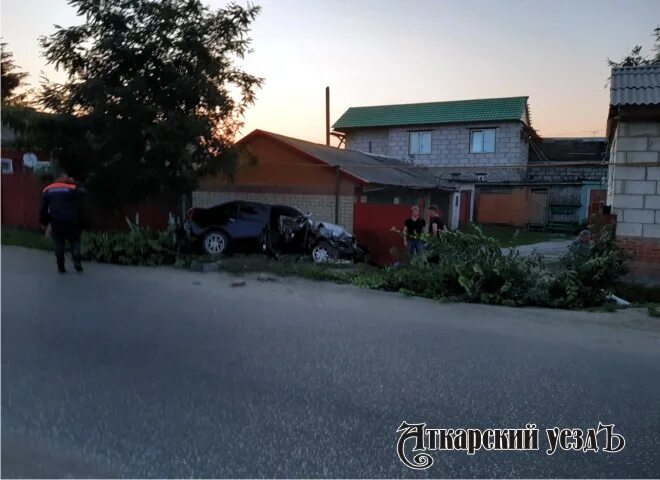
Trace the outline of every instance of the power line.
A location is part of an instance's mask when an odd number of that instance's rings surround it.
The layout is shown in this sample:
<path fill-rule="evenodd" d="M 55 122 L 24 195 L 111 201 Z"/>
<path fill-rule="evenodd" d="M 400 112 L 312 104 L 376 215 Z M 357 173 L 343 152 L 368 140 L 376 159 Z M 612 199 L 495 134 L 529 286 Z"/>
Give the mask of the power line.
<path fill-rule="evenodd" d="M 541 137 L 551 137 L 569 135 L 581 133 L 594 133 L 594 137 L 597 132 L 603 131 L 604 133 L 605 129 L 601 128 L 600 129 L 596 129 L 577 131 L 560 133 L 546 134 L 545 134 Z"/>

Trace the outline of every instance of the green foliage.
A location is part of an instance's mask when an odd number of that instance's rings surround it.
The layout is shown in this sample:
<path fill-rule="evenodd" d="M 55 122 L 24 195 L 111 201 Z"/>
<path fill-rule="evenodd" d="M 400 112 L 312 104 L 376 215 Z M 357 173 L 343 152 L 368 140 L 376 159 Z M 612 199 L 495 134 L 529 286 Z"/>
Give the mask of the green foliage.
<path fill-rule="evenodd" d="M 427 255 L 412 258 L 410 263 L 384 269 L 377 273 L 356 276 L 352 281 L 356 285 L 393 291 L 430 298 L 515 306 L 530 305 L 567 308 L 579 308 L 604 304 L 608 290 L 613 287 L 615 279 L 625 273 L 623 253 L 615 244 L 611 229 L 603 228 L 597 234 L 593 244 L 581 247 L 575 246 L 562 258 L 559 271 L 551 271 L 544 263 L 540 255 L 521 256 L 516 250 L 503 254 L 496 240 L 483 234 L 481 229 L 476 226 L 469 233 L 459 232 L 448 232 L 436 238 L 427 237 Z"/>
<path fill-rule="evenodd" d="M 608 227 L 604 227 L 595 233 L 593 241 L 589 244 L 574 243 L 569 249 L 568 253 L 561 258 L 562 271 L 559 275 L 556 282 L 552 287 L 554 301 L 557 306 L 568 307 L 579 307 L 603 304 L 608 290 L 614 289 L 615 280 L 626 273 L 625 262 L 626 258 L 624 252 L 616 245 L 613 229 Z"/>
<path fill-rule="evenodd" d="M 91 260 L 106 263 L 114 263 L 124 265 L 147 265 L 151 266 L 167 264 L 174 264 L 177 258 L 175 243 L 171 233 L 166 231 L 157 231 L 131 226 L 130 231 L 112 232 L 87 232 L 83 234 L 82 243 L 82 255 L 85 260 Z"/>
<path fill-rule="evenodd" d="M 636 66 L 655 65 L 660 64 L 660 25 L 654 29 L 652 36 L 654 37 L 654 44 L 652 48 L 654 54 L 651 56 L 645 56 L 642 52 L 642 46 L 638 45 L 632 48 L 631 53 L 619 61 L 614 61 L 608 58 L 607 62 L 610 67 L 619 67 Z"/>
<path fill-rule="evenodd" d="M 25 98 L 25 94 L 17 94 L 17 89 L 24 85 L 28 74 L 25 72 L 18 71 L 18 67 L 14 62 L 13 53 L 7 49 L 7 44 L 3 42 L 0 44 L 1 52 L 1 91 L 3 108 L 5 104 L 21 103 Z"/>
<path fill-rule="evenodd" d="M 250 52 L 249 28 L 260 7 L 229 4 L 226 8 L 213 10 L 199 0 L 127 0 L 108 2 L 93 0 L 70 0 L 83 23 L 68 28 L 58 27 L 54 34 L 40 39 L 46 60 L 68 76 L 63 83 L 45 80 L 38 96 L 39 105 L 54 114 L 54 118 L 38 118 L 33 126 L 39 127 L 41 147 L 53 151 L 57 161 L 68 173 L 80 179 L 103 205 L 117 207 L 164 194 L 175 195 L 195 189 L 199 176 L 229 170 L 236 156 L 231 147 L 245 110 L 255 100 L 255 91 L 263 81 L 241 70 L 235 62 Z"/>
<path fill-rule="evenodd" d="M 536 231 L 507 226 L 493 225 L 477 225 L 469 223 L 459 229 L 465 233 L 475 233 L 475 228 L 477 228 L 486 236 L 494 238 L 500 247 L 514 247 L 524 245 L 528 245 L 546 241 L 565 239 L 570 239 L 571 237 L 565 234 L 561 233 L 542 231 Z"/>
<path fill-rule="evenodd" d="M 3 245 L 10 245 L 45 250 L 53 250 L 53 245 L 51 240 L 45 236 L 43 231 L 37 231 L 27 230 L 3 226 L 1 238 Z"/>

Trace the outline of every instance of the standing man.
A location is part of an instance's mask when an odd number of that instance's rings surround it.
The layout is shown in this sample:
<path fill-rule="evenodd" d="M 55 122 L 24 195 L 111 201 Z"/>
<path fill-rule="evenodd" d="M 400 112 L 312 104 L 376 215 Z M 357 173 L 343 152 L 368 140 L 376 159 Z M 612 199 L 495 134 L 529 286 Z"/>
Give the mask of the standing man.
<path fill-rule="evenodd" d="M 438 236 L 447 230 L 445 225 L 441 217 L 438 209 L 436 205 L 432 205 L 428 208 L 430 216 L 428 233 L 433 236 Z"/>
<path fill-rule="evenodd" d="M 411 209 L 411 217 L 407 219 L 404 224 L 404 245 L 407 249 L 409 255 L 411 256 L 421 254 L 423 249 L 423 241 L 421 240 L 421 236 L 424 230 L 426 223 L 424 219 L 419 217 L 419 207 L 414 205 Z"/>
<path fill-rule="evenodd" d="M 63 174 L 44 189 L 40 211 L 40 222 L 45 229 L 50 230 L 54 243 L 58 272 L 66 273 L 64 255 L 66 242 L 70 242 L 75 270 L 82 273 L 81 254 L 81 197 L 82 193 L 80 188 L 73 179 Z"/>

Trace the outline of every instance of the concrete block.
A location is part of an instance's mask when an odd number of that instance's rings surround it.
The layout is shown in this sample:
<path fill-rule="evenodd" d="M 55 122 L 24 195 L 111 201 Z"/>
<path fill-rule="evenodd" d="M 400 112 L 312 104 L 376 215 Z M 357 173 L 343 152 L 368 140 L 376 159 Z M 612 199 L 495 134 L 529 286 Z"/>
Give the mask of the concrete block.
<path fill-rule="evenodd" d="M 656 224 L 660 224 L 660 209 L 656 209 L 658 210 L 655 210 L 655 222 Z"/>
<path fill-rule="evenodd" d="M 616 234 L 619 236 L 642 236 L 642 229 L 643 225 L 640 223 L 633 223 L 619 222 L 616 227 Z"/>
<path fill-rule="evenodd" d="M 660 224 L 645 224 L 643 227 L 643 231 L 642 236 L 646 238 L 660 238 Z"/>
<path fill-rule="evenodd" d="M 638 208 L 644 208 L 644 196 L 640 194 L 641 195 L 614 195 L 612 204 L 613 208 L 629 208 L 633 209 Z"/>
<path fill-rule="evenodd" d="M 660 180 L 660 167 L 647 167 L 647 179 L 650 180 Z"/>
<path fill-rule="evenodd" d="M 626 167 L 620 166 L 616 167 L 615 176 L 615 180 L 646 180 L 646 171 L 645 167 Z"/>
<path fill-rule="evenodd" d="M 648 148 L 648 138 L 644 137 L 622 137 L 617 140 L 617 150 L 620 152 L 624 151 L 628 152 L 633 151 L 646 151 Z"/>
<path fill-rule="evenodd" d="M 656 194 L 657 182 L 655 181 L 629 180 L 625 180 L 623 193 L 628 194 Z"/>
<path fill-rule="evenodd" d="M 649 139 L 650 145 L 650 149 L 651 151 L 660 152 L 660 137 L 650 137 Z"/>
<path fill-rule="evenodd" d="M 659 158 L 660 152 L 625 152 L 625 163 L 657 163 Z"/>
<path fill-rule="evenodd" d="M 649 209 L 660 209 L 660 195 L 649 195 L 645 196 L 644 208 Z"/>
<path fill-rule="evenodd" d="M 660 135 L 660 123 L 654 122 L 639 122 L 635 123 L 627 123 L 627 136 L 633 137 L 638 136 L 656 136 Z"/>
<path fill-rule="evenodd" d="M 631 209 L 625 209 L 623 212 L 623 221 L 627 223 L 655 223 L 655 210 Z"/>

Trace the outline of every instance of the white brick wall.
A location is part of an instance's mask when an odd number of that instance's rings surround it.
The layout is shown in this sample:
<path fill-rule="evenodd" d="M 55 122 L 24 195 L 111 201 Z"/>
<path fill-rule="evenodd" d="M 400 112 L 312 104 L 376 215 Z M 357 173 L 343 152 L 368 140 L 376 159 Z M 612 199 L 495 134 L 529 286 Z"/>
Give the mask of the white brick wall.
<path fill-rule="evenodd" d="M 491 125 L 485 124 L 434 126 L 416 126 L 373 129 L 364 129 L 348 132 L 346 136 L 346 149 L 368 152 L 371 141 L 371 152 L 395 157 L 407 161 L 429 166 L 472 167 L 469 172 L 477 171 L 481 168 L 508 165 L 527 165 L 529 146 L 522 138 L 522 124 L 512 122 Z M 496 128 L 496 145 L 494 153 L 470 153 L 470 130 L 475 128 Z M 431 130 L 431 154 L 426 155 L 416 154 L 412 160 L 409 156 L 409 132 L 417 130 Z M 517 179 L 520 173 L 513 170 L 499 170 L 501 175 L 509 174 Z"/>
<path fill-rule="evenodd" d="M 624 138 L 619 138 L 619 151 L 628 152 L 633 152 L 646 151 L 648 147 L 648 138 L 643 137 L 641 138 L 626 137 Z"/>
<path fill-rule="evenodd" d="M 642 223 L 632 223 L 618 222 L 616 231 L 617 235 L 622 236 L 642 236 Z"/>
<path fill-rule="evenodd" d="M 624 185 L 622 193 L 627 194 L 655 194 L 657 189 L 657 181 L 635 180 L 623 180 Z"/>
<path fill-rule="evenodd" d="M 622 194 L 620 195 L 614 195 L 613 200 L 613 207 L 618 209 L 627 208 L 644 208 L 644 199 L 643 195 Z"/>
<path fill-rule="evenodd" d="M 660 124 L 656 123 L 646 122 L 628 122 L 627 125 L 627 135 L 634 137 L 643 136 L 647 137 L 660 136 Z"/>
<path fill-rule="evenodd" d="M 625 163 L 637 164 L 638 163 L 654 163 L 654 164 L 658 162 L 659 154 L 658 152 L 640 151 L 634 152 L 625 152 Z"/>
<path fill-rule="evenodd" d="M 644 208 L 651 209 L 660 209 L 660 195 L 650 195 L 645 197 L 645 201 Z"/>
<path fill-rule="evenodd" d="M 655 213 L 653 210 L 637 209 L 625 209 L 623 212 L 623 222 L 646 223 L 655 223 Z"/>
<path fill-rule="evenodd" d="M 660 224 L 647 224 L 643 226 L 643 235 L 641 236 L 648 238 L 660 238 Z"/>
<path fill-rule="evenodd" d="M 193 207 L 209 207 L 230 201 L 239 200 L 252 201 L 264 203 L 288 205 L 298 208 L 304 213 L 311 212 L 314 220 L 324 220 L 334 223 L 335 213 L 335 195 L 316 195 L 268 192 L 202 191 L 194 191 L 192 195 Z M 339 224 L 349 231 L 353 231 L 353 212 L 354 196 L 339 196 Z"/>
<path fill-rule="evenodd" d="M 649 238 L 660 238 L 660 122 L 641 122 L 631 123 L 621 122 L 618 126 L 610 152 L 610 184 L 607 198 L 618 217 L 617 236 L 633 236 Z M 622 163 L 629 164 L 637 163 L 642 165 L 621 166 Z"/>

